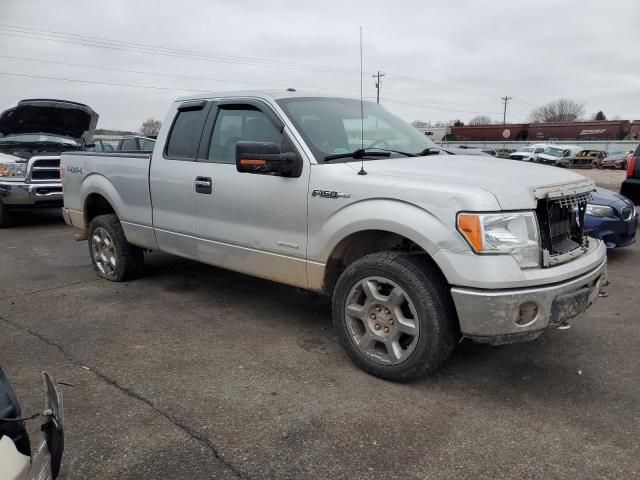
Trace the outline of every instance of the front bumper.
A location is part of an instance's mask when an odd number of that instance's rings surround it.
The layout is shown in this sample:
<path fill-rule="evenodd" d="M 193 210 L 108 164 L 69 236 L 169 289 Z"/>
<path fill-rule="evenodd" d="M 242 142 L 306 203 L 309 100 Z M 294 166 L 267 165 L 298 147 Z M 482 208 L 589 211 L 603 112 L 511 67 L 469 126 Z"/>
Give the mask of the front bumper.
<path fill-rule="evenodd" d="M 59 182 L 35 183 L 30 183 L 17 181 L 0 181 L 0 201 L 7 206 L 42 206 L 53 207 L 62 206 L 63 200 L 62 184 Z"/>
<path fill-rule="evenodd" d="M 497 344 L 533 338 L 547 328 L 560 325 L 567 320 L 574 317 L 588 308 L 598 295 L 600 288 L 606 277 L 607 257 L 594 269 L 575 278 L 554 284 L 530 288 L 498 290 L 484 290 L 454 287 L 451 291 L 457 311 L 462 335 L 481 341 Z"/>

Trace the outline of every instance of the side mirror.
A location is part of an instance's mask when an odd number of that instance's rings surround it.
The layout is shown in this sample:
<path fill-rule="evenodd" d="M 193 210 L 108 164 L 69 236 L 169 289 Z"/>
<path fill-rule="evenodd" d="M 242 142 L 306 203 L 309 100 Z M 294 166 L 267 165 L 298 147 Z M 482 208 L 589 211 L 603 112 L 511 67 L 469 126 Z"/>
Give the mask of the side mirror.
<path fill-rule="evenodd" d="M 239 172 L 248 173 L 273 175 L 291 177 L 300 177 L 302 169 L 302 162 L 300 157 L 294 152 L 281 153 L 280 149 L 275 143 L 267 142 L 239 141 L 236 145 L 236 167 Z"/>

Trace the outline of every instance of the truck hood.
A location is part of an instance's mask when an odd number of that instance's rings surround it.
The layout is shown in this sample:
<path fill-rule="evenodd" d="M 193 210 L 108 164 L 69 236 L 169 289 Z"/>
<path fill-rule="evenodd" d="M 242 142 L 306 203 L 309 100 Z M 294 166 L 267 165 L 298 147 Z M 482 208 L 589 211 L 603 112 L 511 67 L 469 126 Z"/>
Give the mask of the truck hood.
<path fill-rule="evenodd" d="M 536 209 L 538 199 L 549 196 L 570 195 L 594 190 L 595 185 L 590 179 L 567 170 L 543 165 L 519 162 L 501 158 L 459 155 L 433 155 L 422 157 L 384 159 L 365 162 L 365 169 L 368 174 L 406 178 L 408 181 L 423 180 L 430 183 L 434 182 L 468 186 L 472 188 L 479 188 L 489 192 L 495 197 L 503 210 Z"/>
<path fill-rule="evenodd" d="M 20 158 L 15 156 L 0 152 L 0 164 L 4 164 L 20 162 L 25 162 L 26 160 Z"/>
<path fill-rule="evenodd" d="M 3 136 L 21 134 L 34 134 L 38 133 L 58 135 L 72 138 L 81 143 L 90 143 L 98 120 L 98 114 L 86 105 L 79 103 L 64 100 L 46 99 L 27 99 L 19 102 L 17 106 L 4 111 L 0 116 L 0 132 Z"/>

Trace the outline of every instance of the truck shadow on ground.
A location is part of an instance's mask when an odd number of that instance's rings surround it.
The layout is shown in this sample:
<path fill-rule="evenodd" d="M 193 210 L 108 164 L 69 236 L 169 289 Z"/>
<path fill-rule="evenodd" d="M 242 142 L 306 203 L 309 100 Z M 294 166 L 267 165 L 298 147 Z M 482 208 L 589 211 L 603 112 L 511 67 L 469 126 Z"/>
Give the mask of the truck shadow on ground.
<path fill-rule="evenodd" d="M 255 309 L 271 314 L 270 322 L 280 322 L 297 326 L 312 334 L 296 340 L 298 345 L 305 350 L 321 354 L 341 355 L 345 364 L 351 364 L 340 345 L 332 323 L 330 299 L 325 296 L 245 275 L 161 254 L 147 262 L 147 280 L 159 283 L 164 291 L 176 293 L 197 292 L 200 304 L 210 298 L 212 307 L 221 297 L 230 308 L 245 309 L 249 297 Z M 547 331 L 536 341 L 495 347 L 485 344 L 479 344 L 465 339 L 458 344 L 452 356 L 442 369 L 432 376 L 415 384 L 429 384 L 445 382 L 449 379 L 491 378 L 501 384 L 500 388 L 515 387 L 534 378 L 541 385 L 559 385 L 558 394 L 565 393 L 573 387 L 566 380 L 577 376 L 576 369 L 566 363 L 561 355 L 564 339 L 575 332 Z M 578 382 L 583 385 L 587 377 L 581 377 Z M 541 389 L 540 396 L 548 393 Z M 624 262 L 623 255 L 616 255 Z M 292 335 L 301 335 L 297 330 Z"/>
<path fill-rule="evenodd" d="M 60 208 L 46 208 L 48 209 L 32 210 L 24 210 L 11 212 L 11 216 L 12 222 L 9 228 L 13 229 L 24 228 L 29 228 L 37 226 L 59 225 L 64 224 L 64 220 L 60 212 Z"/>

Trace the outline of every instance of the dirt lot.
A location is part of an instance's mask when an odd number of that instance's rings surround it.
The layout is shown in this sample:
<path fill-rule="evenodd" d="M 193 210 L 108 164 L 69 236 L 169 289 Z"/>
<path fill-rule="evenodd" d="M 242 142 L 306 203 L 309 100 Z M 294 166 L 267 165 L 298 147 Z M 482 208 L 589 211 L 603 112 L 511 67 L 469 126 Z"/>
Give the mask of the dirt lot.
<path fill-rule="evenodd" d="M 601 299 L 567 331 L 551 330 L 532 343 L 497 347 L 462 342 L 448 365 L 434 376 L 408 385 L 389 384 L 355 369 L 341 349 L 331 326 L 329 301 L 297 290 L 156 253 L 148 256 L 148 276 L 130 283 L 116 284 L 98 280 L 93 273 L 85 243 L 77 243 L 57 215 L 29 215 L 17 227 L 0 232 L 0 362 L 12 380 L 27 413 L 42 407 L 40 371 L 46 368 L 56 379 L 74 386 L 62 386 L 67 414 L 67 447 L 63 463 L 63 477 L 113 479 L 169 478 L 412 479 L 437 478 L 637 478 L 640 474 L 640 372 L 638 308 L 638 274 L 640 251 L 637 246 L 609 253 L 610 296 Z M 623 172 L 584 171 L 614 189 Z"/>

